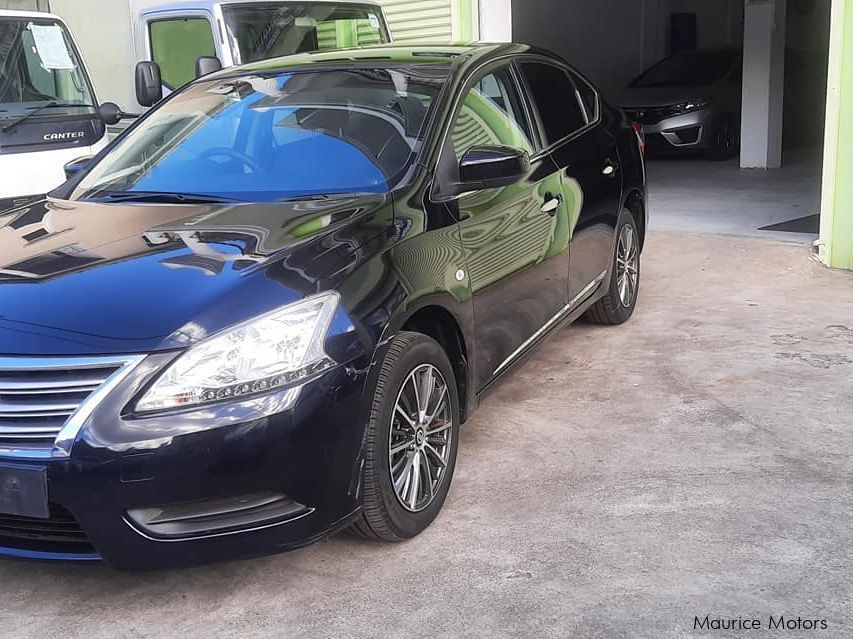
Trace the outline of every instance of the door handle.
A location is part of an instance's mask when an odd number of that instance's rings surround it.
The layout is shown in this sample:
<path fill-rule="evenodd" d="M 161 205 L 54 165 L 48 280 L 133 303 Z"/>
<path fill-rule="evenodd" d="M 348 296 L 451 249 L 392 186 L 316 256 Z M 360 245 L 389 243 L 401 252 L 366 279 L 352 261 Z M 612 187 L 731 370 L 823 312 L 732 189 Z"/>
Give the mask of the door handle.
<path fill-rule="evenodd" d="M 563 200 L 561 195 L 557 195 L 555 196 L 548 192 L 545 197 L 545 201 L 541 208 L 542 212 L 554 217 Z"/>
<path fill-rule="evenodd" d="M 618 164 L 612 160 L 607 160 L 604 168 L 602 172 L 605 177 L 611 177 L 615 176 L 619 168 Z"/>

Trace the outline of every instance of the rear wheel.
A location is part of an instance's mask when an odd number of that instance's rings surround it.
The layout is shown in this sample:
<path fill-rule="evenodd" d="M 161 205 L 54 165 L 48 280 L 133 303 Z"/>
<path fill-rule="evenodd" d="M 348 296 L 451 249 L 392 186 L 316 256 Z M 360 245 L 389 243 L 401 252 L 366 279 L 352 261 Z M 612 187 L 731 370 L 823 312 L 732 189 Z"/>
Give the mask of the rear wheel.
<path fill-rule="evenodd" d="M 593 323 L 605 325 L 619 325 L 629 320 L 635 309 L 639 293 L 640 281 L 640 265 L 641 257 L 640 236 L 634 216 L 627 210 L 622 213 L 617 230 L 618 237 L 611 278 L 606 295 L 589 309 L 585 317 Z"/>
<path fill-rule="evenodd" d="M 738 129 L 736 118 L 730 115 L 723 115 L 716 120 L 713 126 L 708 153 L 708 157 L 713 160 L 720 161 L 732 159 L 737 155 L 740 145 L 740 132 Z"/>
<path fill-rule="evenodd" d="M 354 524 L 353 531 L 368 538 L 393 542 L 412 538 L 427 528 L 440 512 L 449 491 L 456 463 L 460 417 L 457 385 L 449 359 L 439 344 L 427 336 L 415 333 L 401 333 L 391 342 L 381 368 L 373 402 L 366 440 L 363 511 L 360 519 Z"/>

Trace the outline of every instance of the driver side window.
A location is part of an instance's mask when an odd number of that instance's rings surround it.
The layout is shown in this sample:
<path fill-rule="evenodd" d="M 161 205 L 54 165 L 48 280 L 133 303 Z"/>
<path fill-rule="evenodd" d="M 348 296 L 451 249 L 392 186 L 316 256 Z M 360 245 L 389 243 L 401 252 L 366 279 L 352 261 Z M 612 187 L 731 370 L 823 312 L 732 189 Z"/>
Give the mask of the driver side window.
<path fill-rule="evenodd" d="M 451 133 L 451 139 L 457 162 L 473 147 L 485 145 L 497 145 L 514 147 L 532 153 L 534 149 L 530 127 L 524 112 L 521 99 L 509 67 L 504 67 L 481 78 L 467 94 L 457 115 Z"/>

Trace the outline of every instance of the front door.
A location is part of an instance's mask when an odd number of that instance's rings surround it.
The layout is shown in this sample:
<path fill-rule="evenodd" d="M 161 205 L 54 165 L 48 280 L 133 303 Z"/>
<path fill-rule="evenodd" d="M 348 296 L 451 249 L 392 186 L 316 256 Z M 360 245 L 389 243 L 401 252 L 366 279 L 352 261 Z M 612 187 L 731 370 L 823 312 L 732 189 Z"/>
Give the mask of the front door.
<path fill-rule="evenodd" d="M 534 156 L 531 177 L 523 182 L 502 188 L 490 189 L 462 196 L 455 205 L 467 264 L 467 275 L 474 299 L 476 350 L 477 391 L 482 390 L 490 381 L 509 367 L 528 344 L 536 338 L 565 305 L 567 287 L 569 222 L 561 196 L 561 177 L 549 158 L 536 159 L 537 143 L 514 69 L 507 65 L 485 72 L 467 93 L 455 117 L 449 141 L 457 162 L 475 145 L 501 145 L 524 149 Z"/>

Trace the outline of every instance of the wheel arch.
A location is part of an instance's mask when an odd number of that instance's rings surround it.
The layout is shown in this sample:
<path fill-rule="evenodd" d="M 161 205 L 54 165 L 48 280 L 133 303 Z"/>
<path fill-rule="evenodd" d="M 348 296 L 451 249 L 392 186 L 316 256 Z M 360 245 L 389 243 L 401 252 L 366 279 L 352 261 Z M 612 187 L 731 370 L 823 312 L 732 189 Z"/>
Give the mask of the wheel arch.
<path fill-rule="evenodd" d="M 648 220 L 646 199 L 638 189 L 634 189 L 630 191 L 625 199 L 624 206 L 632 215 L 640 233 L 640 241 L 641 251 L 645 244 L 647 229 L 647 221 Z"/>
<path fill-rule="evenodd" d="M 400 326 L 400 330 L 420 333 L 428 336 L 440 344 L 447 354 L 454 372 L 460 403 L 460 413 L 462 422 L 466 422 L 469 413 L 470 365 L 468 341 L 463 330 L 460 322 L 452 312 L 442 305 L 428 303 L 410 312 Z"/>

